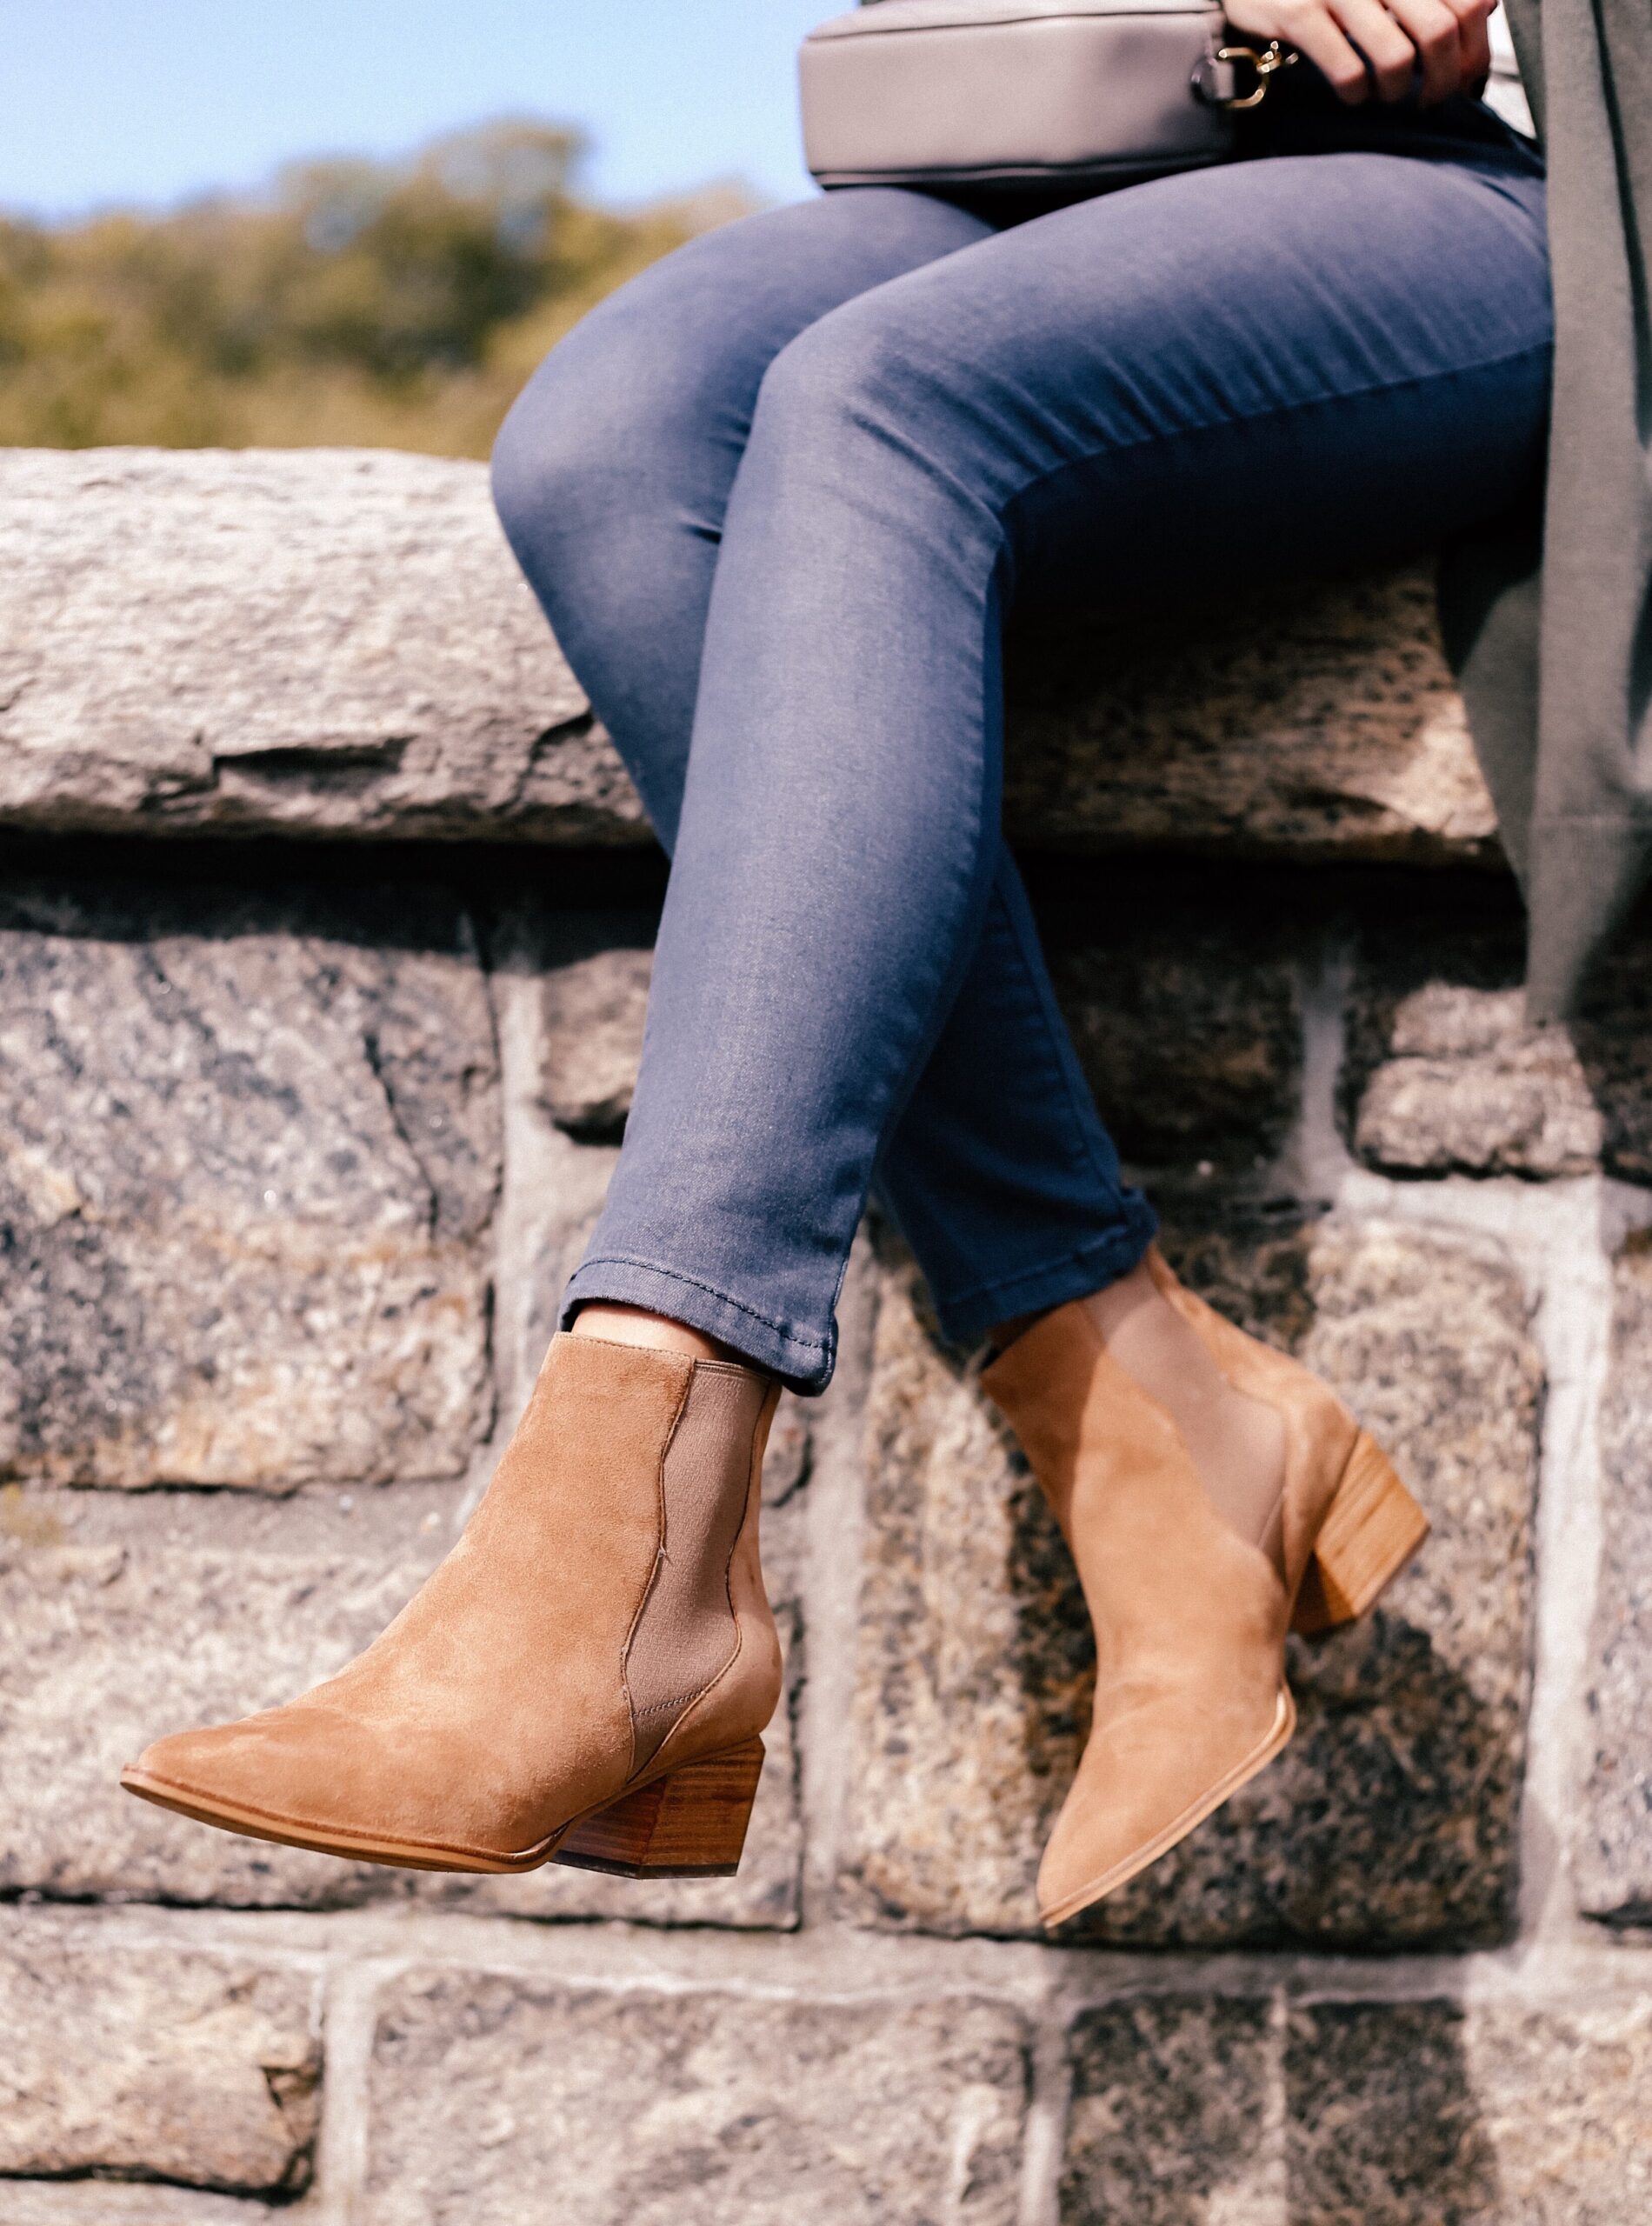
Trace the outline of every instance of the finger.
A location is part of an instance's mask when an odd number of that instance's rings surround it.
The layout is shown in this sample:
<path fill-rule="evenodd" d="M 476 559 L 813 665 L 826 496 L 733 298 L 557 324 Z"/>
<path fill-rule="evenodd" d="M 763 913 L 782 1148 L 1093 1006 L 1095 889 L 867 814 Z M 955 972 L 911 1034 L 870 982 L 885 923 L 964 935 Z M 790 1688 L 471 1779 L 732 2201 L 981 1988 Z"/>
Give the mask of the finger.
<path fill-rule="evenodd" d="M 1422 72 L 1420 98 L 1425 106 L 1444 99 L 1459 90 L 1464 77 L 1458 18 L 1442 0 L 1388 0 L 1392 13 L 1416 48 Z"/>
<path fill-rule="evenodd" d="M 1490 0 L 1448 0 L 1458 19 L 1463 83 L 1469 87 L 1480 85 L 1490 73 L 1491 63 L 1489 22 L 1493 9 Z"/>
<path fill-rule="evenodd" d="M 1404 97 L 1410 90 L 1418 57 L 1414 43 L 1381 0 L 1329 0 L 1338 23 L 1348 37 L 1366 57 L 1379 99 L 1393 103 Z"/>
<path fill-rule="evenodd" d="M 1278 37 L 1296 49 L 1319 70 L 1344 104 L 1358 105 L 1369 97 L 1369 77 L 1362 57 L 1339 28 L 1324 0 L 1280 0 Z"/>

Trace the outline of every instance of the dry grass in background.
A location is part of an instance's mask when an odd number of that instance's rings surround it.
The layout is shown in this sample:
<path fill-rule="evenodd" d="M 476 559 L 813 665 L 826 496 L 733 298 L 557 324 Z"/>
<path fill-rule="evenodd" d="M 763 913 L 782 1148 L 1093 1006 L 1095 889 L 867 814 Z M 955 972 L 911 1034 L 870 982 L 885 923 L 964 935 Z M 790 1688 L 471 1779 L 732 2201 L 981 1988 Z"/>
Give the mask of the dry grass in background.
<path fill-rule="evenodd" d="M 544 351 L 592 304 L 656 257 L 748 205 L 736 188 L 623 214 L 591 206 L 572 190 L 581 147 L 576 133 L 536 122 L 502 122 L 439 141 L 405 162 L 330 161 L 292 167 L 258 198 L 205 200 L 162 216 L 113 212 L 57 228 L 0 218 L 0 444 L 74 447 L 134 443 L 177 447 L 367 443 L 461 456 L 485 456 L 504 410 Z"/>

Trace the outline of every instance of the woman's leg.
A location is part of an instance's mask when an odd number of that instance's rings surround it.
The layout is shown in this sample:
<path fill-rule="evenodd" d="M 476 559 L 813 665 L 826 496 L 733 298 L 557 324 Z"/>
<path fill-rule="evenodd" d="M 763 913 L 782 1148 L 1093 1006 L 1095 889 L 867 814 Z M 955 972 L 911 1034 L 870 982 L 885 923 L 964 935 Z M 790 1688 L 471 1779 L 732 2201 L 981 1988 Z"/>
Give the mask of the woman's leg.
<path fill-rule="evenodd" d="M 495 491 L 506 530 L 570 659 L 613 736 L 667 850 L 676 843 L 706 621 L 725 512 L 765 371 L 784 346 L 829 309 L 991 234 L 986 223 L 921 194 L 874 190 L 843 194 L 729 226 L 667 259 L 600 307 L 556 350 L 517 402 L 495 449 Z M 1000 852 L 977 956 L 967 971 L 955 1023 L 915 1092 L 909 1149 L 891 1150 L 879 1180 L 958 1335 L 1096 1285 L 1133 1266 L 1153 1234 L 1154 1217 L 1138 1195 L 1122 1190 L 1116 1155 L 1100 1122 L 1053 998 L 1014 862 Z"/>
<path fill-rule="evenodd" d="M 998 866 L 999 624 L 1005 596 L 1314 568 L 1424 543 L 1497 513 L 1535 466 L 1544 430 L 1549 328 L 1540 188 L 1456 165 L 1354 154 L 1256 163 L 1127 190 L 982 240 L 858 296 L 804 330 L 767 372 L 728 510 L 709 609 L 688 777 L 636 1102 L 603 1216 L 567 1299 L 640 1305 L 683 1320 L 800 1384 L 829 1375 L 834 1296 L 868 1185 L 967 977 Z M 982 1103 L 1013 1081 L 999 1062 L 997 1005 L 957 1053 Z"/>
<path fill-rule="evenodd" d="M 503 528 L 564 651 L 633 775 L 651 823 L 668 852 L 675 847 L 710 592 L 729 491 L 744 450 L 762 380 L 774 358 L 809 324 L 857 295 L 989 236 L 989 226 L 948 204 L 917 193 L 874 190 L 837 195 L 748 218 L 705 235 L 654 265 L 597 306 L 553 350 L 515 403 L 494 448 L 493 487 Z"/>
<path fill-rule="evenodd" d="M 765 375 L 716 570 L 687 783 L 636 1112 L 601 1229 L 570 1300 L 642 1306 L 736 1345 L 759 1370 L 579 1336 L 556 1338 L 523 1419 L 461 1542 L 372 1648 L 314 1694 L 250 1720 L 157 1742 L 124 1776 L 143 1798 L 255 1836 L 421 1868 L 513 1872 L 550 1859 L 617 1869 L 726 1872 L 737 1859 L 782 1671 L 756 1540 L 764 1439 L 781 1371 L 812 1384 L 829 1368 L 833 1298 L 864 1191 L 905 1105 L 979 1103 L 990 1124 L 1013 1000 L 969 1001 L 997 867 L 997 619 L 1006 587 L 1064 576 L 1104 586 L 1178 545 L 1251 565 L 1280 549 L 1314 562 L 1425 537 L 1492 513 L 1542 439 L 1548 339 L 1541 229 L 1533 196 L 1404 160 L 1329 157 L 1163 184 L 968 246 L 825 313 Z M 1155 1281 L 1234 1393 L 1298 1418 L 1266 1529 L 1234 1522 L 1147 1382 L 1109 1363 L 1121 1287 L 1045 1314 L 986 1379 L 1050 1490 L 1107 1636 L 1086 1755 L 1040 1873 L 1046 1916 L 1060 1921 L 1155 1857 L 1265 1762 L 1290 1731 L 1283 1631 L 1317 1557 L 1316 1623 L 1356 1613 L 1417 1541 L 1421 1515 L 1323 1385 L 1201 1309 L 1158 1267 Z"/>

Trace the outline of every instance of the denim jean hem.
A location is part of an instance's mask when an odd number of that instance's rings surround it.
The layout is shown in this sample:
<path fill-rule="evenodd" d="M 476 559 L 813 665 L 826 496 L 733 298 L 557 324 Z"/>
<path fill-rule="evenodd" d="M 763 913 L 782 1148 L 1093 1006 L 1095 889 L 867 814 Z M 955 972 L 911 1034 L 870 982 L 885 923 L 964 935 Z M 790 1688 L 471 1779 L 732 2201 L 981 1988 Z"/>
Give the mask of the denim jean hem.
<path fill-rule="evenodd" d="M 604 1303 L 636 1306 L 680 1322 L 735 1349 L 754 1366 L 776 1376 L 792 1389 L 809 1395 L 825 1390 L 836 1359 L 835 1327 L 823 1342 L 796 1336 L 760 1316 L 726 1293 L 677 1272 L 630 1258 L 597 1257 L 583 1262 L 563 1290 L 557 1326 L 569 1329 L 580 1304 Z"/>
<path fill-rule="evenodd" d="M 1043 1310 L 1089 1295 L 1120 1279 L 1138 1265 L 1159 1230 L 1158 1216 L 1145 1198 L 1126 1200 L 1120 1224 L 1116 1231 L 1042 1265 L 973 1289 L 956 1299 L 931 1291 L 936 1314 L 946 1338 L 960 1346 L 976 1343 L 993 1327 L 1019 1315 Z"/>

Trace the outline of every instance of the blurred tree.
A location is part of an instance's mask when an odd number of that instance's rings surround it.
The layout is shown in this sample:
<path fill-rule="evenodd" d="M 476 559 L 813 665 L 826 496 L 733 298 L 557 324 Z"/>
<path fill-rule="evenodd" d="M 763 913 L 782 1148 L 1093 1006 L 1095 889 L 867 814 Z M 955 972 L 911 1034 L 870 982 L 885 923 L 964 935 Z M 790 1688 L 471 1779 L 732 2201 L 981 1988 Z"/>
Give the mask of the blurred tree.
<path fill-rule="evenodd" d="M 403 164 L 339 161 L 296 165 L 260 201 L 208 200 L 162 217 L 114 214 L 59 228 L 0 219 L 0 443 L 70 446 L 139 442 L 173 446 L 362 443 L 483 456 L 507 406 L 538 358 L 590 305 L 656 257 L 748 205 L 733 189 L 624 216 L 593 208 L 572 190 L 581 145 L 576 134 L 533 122 L 504 122 L 440 141 Z"/>

